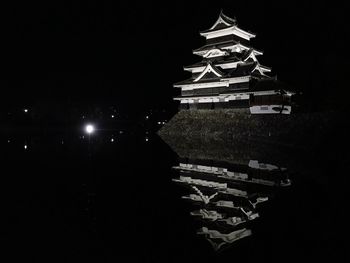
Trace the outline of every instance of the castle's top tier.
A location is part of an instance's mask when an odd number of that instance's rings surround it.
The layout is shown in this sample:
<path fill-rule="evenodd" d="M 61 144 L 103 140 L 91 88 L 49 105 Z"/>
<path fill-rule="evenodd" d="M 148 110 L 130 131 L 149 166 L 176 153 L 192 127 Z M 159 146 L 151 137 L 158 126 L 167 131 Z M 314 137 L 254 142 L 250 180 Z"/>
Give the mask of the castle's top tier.
<path fill-rule="evenodd" d="M 221 11 L 217 20 L 213 26 L 210 29 L 206 30 L 200 32 L 200 35 L 205 37 L 206 38 L 208 43 L 215 41 L 221 42 L 223 40 L 227 38 L 232 38 L 232 37 L 237 40 L 242 40 L 242 42 L 248 41 L 256 35 L 252 33 L 244 30 L 238 27 L 236 19 L 233 19 L 223 14 L 223 12 Z"/>

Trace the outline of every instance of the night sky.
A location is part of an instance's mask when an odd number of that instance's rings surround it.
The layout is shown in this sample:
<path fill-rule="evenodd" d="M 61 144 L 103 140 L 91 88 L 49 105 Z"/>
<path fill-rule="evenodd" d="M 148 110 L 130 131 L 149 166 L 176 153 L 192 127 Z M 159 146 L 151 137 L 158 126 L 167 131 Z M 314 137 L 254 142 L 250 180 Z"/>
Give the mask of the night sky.
<path fill-rule="evenodd" d="M 2 80 L 2 107 L 28 105 L 33 107 L 41 106 L 43 110 L 77 107 L 107 105 L 115 105 L 122 110 L 137 113 L 152 108 L 176 109 L 176 104 L 171 99 L 175 91 L 171 84 L 189 77 L 182 67 L 200 60 L 200 57 L 193 55 L 192 50 L 205 44 L 204 38 L 199 35 L 199 31 L 209 28 L 216 20 L 222 7 L 226 15 L 237 18 L 240 27 L 258 34 L 251 44 L 256 48 L 265 52 L 260 58 L 260 64 L 271 66 L 277 77 L 295 90 L 302 92 L 309 102 L 310 108 L 333 108 L 346 105 L 347 99 L 343 94 L 348 92 L 347 72 L 350 67 L 350 62 L 346 58 L 349 46 L 348 9 L 345 5 L 333 1 L 326 3 L 318 1 L 280 1 L 276 2 L 258 1 L 230 1 L 175 1 L 169 2 L 147 1 L 138 3 L 133 1 L 78 1 L 14 2 L 4 9 L 5 27 L 2 33 L 5 74 Z"/>
<path fill-rule="evenodd" d="M 3 74 L 1 79 L 0 114 L 0 140 L 3 176 L 1 186 L 2 229 L 7 245 L 14 248 L 10 259 L 22 256 L 26 259 L 19 262 L 39 262 L 31 258 L 45 258 L 44 262 L 100 262 L 132 262 L 118 258 L 138 258 L 142 262 L 183 262 L 185 258 L 195 259 L 199 262 L 230 262 L 234 260 L 248 262 L 246 258 L 259 258 L 251 262 L 271 262 L 326 259 L 337 263 L 347 249 L 342 241 L 347 224 L 345 214 L 349 168 L 348 125 L 343 114 L 339 114 L 341 125 L 336 120 L 328 125 L 313 125 L 311 115 L 310 122 L 296 122 L 295 127 L 306 125 L 304 129 L 296 130 L 295 135 L 307 133 L 311 140 L 296 148 L 286 161 L 296 165 L 292 188 L 286 195 L 279 193 L 273 206 L 262 216 L 256 228 L 257 238 L 228 253 L 228 260 L 214 260 L 207 240 L 197 238 L 195 224 L 190 223 L 188 206 L 181 198 L 182 193 L 173 182 L 175 171 L 169 167 L 179 164 L 175 153 L 154 134 L 177 110 L 177 104 L 172 98 L 176 93 L 173 83 L 189 78 L 190 73 L 183 71 L 183 66 L 198 62 L 202 58 L 191 53 L 206 43 L 198 32 L 209 28 L 216 22 L 221 8 L 225 15 L 236 18 L 240 28 L 256 33 L 250 44 L 265 54 L 257 58 L 262 65 L 272 67 L 272 74 L 292 89 L 302 93 L 305 110 L 348 109 L 349 84 L 350 10 L 345 3 L 316 1 L 215 0 L 209 1 L 119 1 L 85 0 L 79 1 L 47 0 L 43 1 L 13 1 L 1 8 L 3 21 L 1 33 Z M 233 149 L 232 153 L 224 151 L 233 167 L 244 169 L 241 159 L 248 159 L 268 153 L 261 158 L 273 159 L 274 149 L 267 136 L 267 130 L 258 128 L 262 135 L 252 139 L 254 147 L 244 145 L 242 151 L 234 144 L 224 142 L 226 148 Z M 214 150 L 201 143 L 199 148 L 181 139 L 199 157 L 183 156 L 196 160 L 207 154 L 220 160 L 219 148 L 221 139 L 215 132 Z M 96 126 L 97 133 L 86 135 L 83 124 L 91 123 Z M 255 125 L 253 120 L 246 133 L 236 135 L 238 139 L 250 134 Z M 289 143 L 277 146 L 282 158 L 289 154 L 283 151 Z M 167 117 L 148 114 L 150 110 L 161 110 Z M 233 127 L 223 138 L 236 138 Z M 334 114 L 314 115 L 323 117 L 326 123 Z M 327 129 L 332 123 L 336 124 L 333 129 Z M 304 149 L 315 146 L 310 152 Z M 317 138 L 328 136 L 322 141 Z"/>

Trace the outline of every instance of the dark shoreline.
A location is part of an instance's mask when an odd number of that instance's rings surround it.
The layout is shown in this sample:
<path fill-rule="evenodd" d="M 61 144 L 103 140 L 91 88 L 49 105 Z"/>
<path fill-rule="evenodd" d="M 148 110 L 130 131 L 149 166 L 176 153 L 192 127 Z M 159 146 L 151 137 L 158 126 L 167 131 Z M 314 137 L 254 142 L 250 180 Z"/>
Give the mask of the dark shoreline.
<path fill-rule="evenodd" d="M 331 138 L 345 136 L 344 131 L 348 129 L 347 115 L 343 112 L 331 111 L 308 113 L 297 113 L 289 115 L 275 114 L 277 115 L 252 115 L 243 110 L 237 109 L 220 109 L 216 110 L 180 110 L 158 133 L 165 141 L 174 140 L 204 140 L 232 142 L 238 140 L 260 141 L 260 142 L 276 144 L 283 146 L 305 148 L 327 142 Z"/>

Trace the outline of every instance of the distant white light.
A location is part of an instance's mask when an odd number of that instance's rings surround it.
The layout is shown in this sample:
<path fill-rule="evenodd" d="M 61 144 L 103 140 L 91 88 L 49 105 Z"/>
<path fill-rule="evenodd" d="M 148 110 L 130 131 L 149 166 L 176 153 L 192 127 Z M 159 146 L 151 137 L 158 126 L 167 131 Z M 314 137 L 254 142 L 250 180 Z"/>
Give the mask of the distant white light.
<path fill-rule="evenodd" d="M 147 138 L 145 138 L 145 141 L 148 142 L 150 140 Z"/>
<path fill-rule="evenodd" d="M 12 141 L 8 140 L 6 141 L 9 143 Z"/>
<path fill-rule="evenodd" d="M 162 122 L 158 122 L 159 126 L 161 123 Z"/>
<path fill-rule="evenodd" d="M 27 145 L 24 145 L 24 146 L 25 151 L 28 147 Z"/>
<path fill-rule="evenodd" d="M 114 142 L 114 138 L 111 138 L 111 142 Z"/>
<path fill-rule="evenodd" d="M 95 131 L 95 127 L 91 124 L 87 124 L 85 127 L 85 131 L 89 134 L 91 134 Z"/>
<path fill-rule="evenodd" d="M 146 116 L 146 119 L 149 119 L 149 116 Z"/>
<path fill-rule="evenodd" d="M 112 115 L 111 114 L 111 118 L 114 118 L 116 116 Z"/>
<path fill-rule="evenodd" d="M 27 113 L 28 111 L 28 109 L 24 109 L 24 112 Z"/>

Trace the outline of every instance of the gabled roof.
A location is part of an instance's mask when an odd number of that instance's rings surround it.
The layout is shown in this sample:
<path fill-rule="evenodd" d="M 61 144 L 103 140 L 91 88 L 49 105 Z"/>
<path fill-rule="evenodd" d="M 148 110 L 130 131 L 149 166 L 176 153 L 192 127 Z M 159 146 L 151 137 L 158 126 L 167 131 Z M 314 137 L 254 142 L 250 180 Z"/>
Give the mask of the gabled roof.
<path fill-rule="evenodd" d="M 250 49 L 244 52 L 242 58 L 243 61 L 245 61 L 249 59 L 249 57 L 255 56 L 254 55 L 254 49 L 250 48 Z"/>
<path fill-rule="evenodd" d="M 229 70 L 221 70 L 217 67 L 212 64 L 213 63 L 207 62 L 205 69 L 201 73 L 197 74 L 193 74 L 191 78 L 174 84 L 175 85 L 193 84 L 198 83 L 204 83 L 220 81 L 223 79 L 241 77 L 248 76 L 252 76 L 257 79 L 270 79 L 274 78 L 267 75 L 259 68 L 262 67 L 258 62 L 254 61 L 252 62 L 238 63 L 236 68 Z"/>
<path fill-rule="evenodd" d="M 226 74 L 213 65 L 209 62 L 207 62 L 205 69 L 199 74 L 193 74 L 192 77 L 186 80 L 179 82 L 175 83 L 174 85 L 192 84 L 199 83 L 204 83 L 220 81 Z"/>
<path fill-rule="evenodd" d="M 211 28 L 207 30 L 201 31 L 201 33 L 205 33 L 207 32 L 219 30 L 230 27 L 234 25 L 236 25 L 236 19 L 233 19 L 223 14 L 223 12 L 221 9 L 219 16 L 217 20 Z"/>
<path fill-rule="evenodd" d="M 198 77 L 193 80 L 193 82 L 197 82 L 202 79 L 214 79 L 219 78 L 224 76 L 225 74 L 222 72 L 216 67 L 210 63 L 209 62 L 203 71 Z M 209 74 L 212 73 L 214 74 Z"/>
<path fill-rule="evenodd" d="M 228 72 L 226 77 L 237 77 L 251 75 L 258 78 L 272 78 L 269 76 L 264 74 L 264 72 L 269 71 L 267 67 L 262 66 L 256 61 L 252 61 L 254 62 L 249 62 L 241 63 L 237 64 L 237 67 Z"/>
<path fill-rule="evenodd" d="M 248 38 L 255 37 L 255 34 L 252 33 L 238 28 L 236 19 L 231 18 L 223 14 L 222 9 L 217 20 L 212 27 L 206 30 L 200 31 L 200 35 L 205 36 L 211 34 L 218 31 L 226 30 L 231 30 L 237 34 L 239 32 L 246 36 L 245 38 L 250 39 Z"/>
<path fill-rule="evenodd" d="M 242 61 L 247 62 L 245 63 L 253 62 L 257 62 L 256 68 L 263 76 L 264 74 L 264 72 L 270 72 L 271 70 L 271 68 L 266 66 L 261 65 L 258 61 L 254 52 L 254 49 L 250 49 L 245 52 L 243 52 L 242 57 Z"/>

